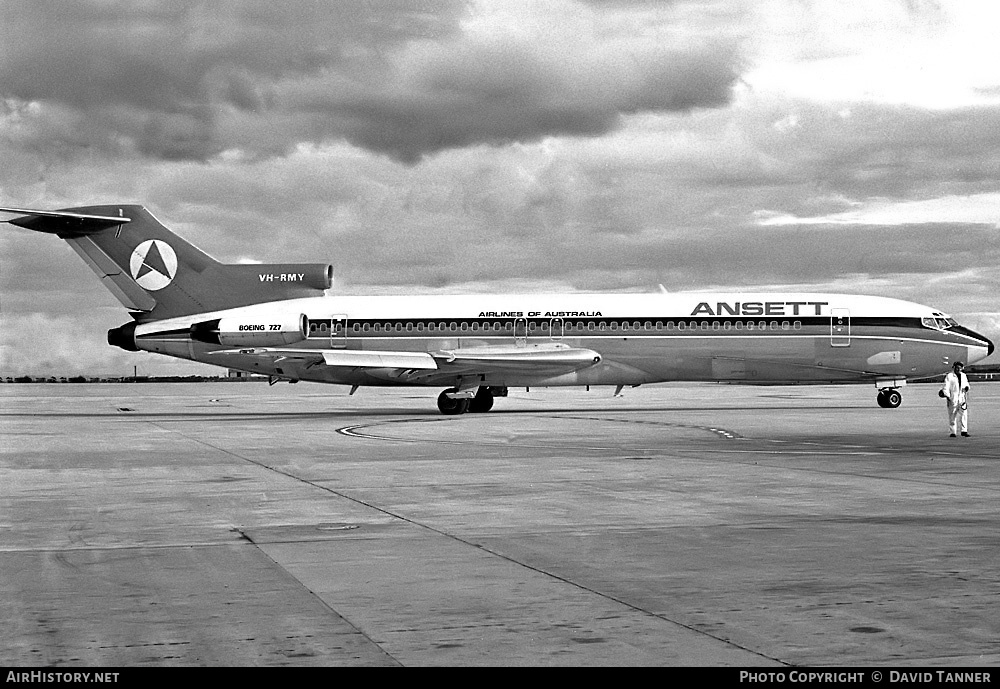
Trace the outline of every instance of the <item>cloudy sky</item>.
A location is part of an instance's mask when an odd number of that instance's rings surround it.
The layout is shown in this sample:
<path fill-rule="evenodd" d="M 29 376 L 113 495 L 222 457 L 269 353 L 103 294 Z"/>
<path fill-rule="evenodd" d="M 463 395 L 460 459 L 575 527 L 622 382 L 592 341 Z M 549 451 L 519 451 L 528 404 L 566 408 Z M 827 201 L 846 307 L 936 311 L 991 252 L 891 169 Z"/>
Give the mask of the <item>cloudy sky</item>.
<path fill-rule="evenodd" d="M 335 265 L 335 291 L 352 294 L 487 291 L 626 291 L 720 289 L 793 289 L 886 295 L 934 305 L 1000 342 L 1000 4 L 992 0 L 289 0 L 2 0 L 0 12 L 0 205 L 51 209 L 99 203 L 142 203 L 172 228 L 220 260 L 329 261 Z M 0 374 L 148 373 L 203 372 L 211 368 L 107 347 L 104 332 L 129 318 L 70 247 L 55 238 L 0 224 Z"/>

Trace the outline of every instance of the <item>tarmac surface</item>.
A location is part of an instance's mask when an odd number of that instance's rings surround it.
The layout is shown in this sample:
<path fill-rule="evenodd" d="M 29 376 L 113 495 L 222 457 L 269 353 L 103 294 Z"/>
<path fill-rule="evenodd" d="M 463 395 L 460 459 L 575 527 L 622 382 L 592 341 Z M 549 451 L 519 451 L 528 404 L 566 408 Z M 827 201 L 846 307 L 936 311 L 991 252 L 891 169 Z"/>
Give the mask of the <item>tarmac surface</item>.
<path fill-rule="evenodd" d="M 898 410 L 880 409 L 869 386 L 749 387 L 680 384 L 629 389 L 618 399 L 606 388 L 514 390 L 489 413 L 444 417 L 435 408 L 437 389 L 359 390 L 301 384 L 0 384 L 0 664 L 20 666 L 265 665 L 596 665 L 741 666 L 996 665 L 1000 655 L 1000 384 L 974 383 L 970 404 L 971 438 L 949 438 L 937 385 L 910 385 Z"/>

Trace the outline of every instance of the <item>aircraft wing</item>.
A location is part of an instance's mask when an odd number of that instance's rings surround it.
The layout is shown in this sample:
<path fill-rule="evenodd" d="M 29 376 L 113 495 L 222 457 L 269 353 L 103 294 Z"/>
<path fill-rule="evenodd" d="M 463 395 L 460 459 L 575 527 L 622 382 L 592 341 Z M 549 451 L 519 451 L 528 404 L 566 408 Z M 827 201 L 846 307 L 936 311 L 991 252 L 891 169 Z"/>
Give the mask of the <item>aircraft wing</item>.
<path fill-rule="evenodd" d="M 510 345 L 473 347 L 439 351 L 431 353 L 441 369 L 449 372 L 462 373 L 521 372 L 555 374 L 574 371 L 591 366 L 601 361 L 601 355 L 590 349 L 576 348 L 560 343 L 546 343 L 542 344 L 518 346 Z"/>
<path fill-rule="evenodd" d="M 277 361 L 286 360 L 298 360 L 308 362 L 312 365 L 321 365 L 352 368 L 395 368 L 436 370 L 437 366 L 430 354 L 419 352 L 399 352 L 334 349 L 270 348 L 247 348 L 212 351 L 212 355 L 230 355 L 253 356 L 273 359 Z"/>
<path fill-rule="evenodd" d="M 601 361 L 602 356 L 593 350 L 571 347 L 561 343 L 547 343 L 537 345 L 515 346 L 485 346 L 426 352 L 333 349 L 279 348 L 252 348 L 219 350 L 212 353 L 220 355 L 233 354 L 270 358 L 276 361 L 299 360 L 311 367 L 319 365 L 350 368 L 391 369 L 408 373 L 408 378 L 474 374 L 509 373 L 513 372 L 554 375 L 574 371 L 591 366 Z"/>

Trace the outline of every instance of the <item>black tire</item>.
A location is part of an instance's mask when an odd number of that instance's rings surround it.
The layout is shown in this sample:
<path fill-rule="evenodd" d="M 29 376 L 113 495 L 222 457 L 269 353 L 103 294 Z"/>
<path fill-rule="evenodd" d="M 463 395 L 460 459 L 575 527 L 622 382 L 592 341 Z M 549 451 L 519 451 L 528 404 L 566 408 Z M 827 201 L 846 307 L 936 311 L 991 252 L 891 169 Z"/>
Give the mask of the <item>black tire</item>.
<path fill-rule="evenodd" d="M 470 402 L 468 411 L 475 413 L 484 413 L 491 410 L 494 403 L 494 395 L 487 387 L 481 387 L 474 398 Z"/>
<path fill-rule="evenodd" d="M 895 408 L 899 407 L 902 401 L 901 393 L 896 389 L 886 390 L 884 395 L 886 408 Z"/>
<path fill-rule="evenodd" d="M 886 390 L 880 390 L 877 395 L 877 402 L 880 407 L 884 408 L 888 407 L 886 399 Z"/>
<path fill-rule="evenodd" d="M 469 409 L 470 401 L 468 398 L 460 399 L 452 399 L 446 395 L 451 392 L 455 392 L 457 388 L 452 388 L 442 392 L 439 396 L 437 402 L 438 407 L 442 414 L 449 415 L 459 415 L 464 413 Z"/>

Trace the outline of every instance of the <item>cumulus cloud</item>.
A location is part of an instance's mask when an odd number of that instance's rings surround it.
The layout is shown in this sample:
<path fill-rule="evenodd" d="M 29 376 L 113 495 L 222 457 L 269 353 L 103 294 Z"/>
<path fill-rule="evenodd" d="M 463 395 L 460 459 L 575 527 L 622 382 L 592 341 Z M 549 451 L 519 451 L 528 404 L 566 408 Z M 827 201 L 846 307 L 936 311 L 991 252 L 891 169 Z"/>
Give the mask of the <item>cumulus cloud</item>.
<path fill-rule="evenodd" d="M 0 11 L 6 37 L 0 52 L 0 85 L 9 110 L 20 107 L 21 136 L 71 149 L 93 147 L 166 159 L 204 160 L 234 147 L 252 155 L 284 153 L 303 141 L 343 140 L 409 163 L 441 150 L 477 144 L 502 144 L 560 134 L 594 136 L 613 130 L 627 114 L 642 112 L 678 112 L 727 104 L 738 75 L 739 56 L 732 43 L 716 41 L 697 47 L 639 38 L 622 31 L 607 37 L 594 27 L 580 36 L 555 22 L 547 26 L 547 41 L 526 40 L 515 31 L 484 32 L 467 29 L 478 8 L 452 0 L 436 0 L 416 6 L 408 2 L 271 3 L 259 1 L 139 3 L 102 0 L 8 1 Z"/>
<path fill-rule="evenodd" d="M 337 293 L 577 290 L 643 290 L 662 282 L 670 289 L 783 287 L 883 294 L 935 305 L 998 339 L 995 314 L 999 263 L 996 207 L 1000 162 L 999 61 L 969 58 L 996 50 L 987 15 L 975 9 L 937 12 L 930 4 L 886 0 L 830 5 L 782 0 L 766 3 L 738 0 L 395 0 L 330 2 L 9 0 L 0 2 L 0 159 L 2 205 L 51 208 L 114 202 L 145 204 L 170 227 L 222 261 L 329 261 L 335 265 Z M 72 335 L 81 367 L 109 356 L 103 333 L 128 317 L 74 253 L 57 239 L 0 226 L 0 319 L 32 336 L 6 335 L 3 368 L 32 361 L 47 319 Z M 929 49 L 937 70 L 918 90 L 936 103 L 888 97 L 892 79 L 864 79 L 865 72 L 920 81 L 928 59 L 910 64 L 887 55 L 896 44 Z M 955 101 L 936 89 L 949 83 L 984 96 Z"/>

